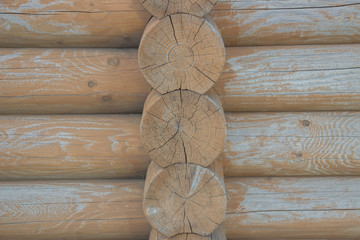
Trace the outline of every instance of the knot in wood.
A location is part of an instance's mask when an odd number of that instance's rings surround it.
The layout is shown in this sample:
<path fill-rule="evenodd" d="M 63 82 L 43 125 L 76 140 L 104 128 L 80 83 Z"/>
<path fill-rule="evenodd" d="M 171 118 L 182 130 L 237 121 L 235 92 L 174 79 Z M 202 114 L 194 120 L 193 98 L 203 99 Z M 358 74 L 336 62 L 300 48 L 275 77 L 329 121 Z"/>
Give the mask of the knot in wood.
<path fill-rule="evenodd" d="M 180 89 L 191 90 L 202 94 L 209 90 L 219 78 L 222 72 L 225 62 L 225 48 L 220 34 L 216 26 L 210 19 L 202 18 L 187 14 L 175 14 L 159 20 L 154 18 L 148 23 L 140 43 L 138 57 L 141 70 L 145 78 L 152 87 L 162 94 Z"/>
<path fill-rule="evenodd" d="M 205 167 L 212 163 L 222 151 L 226 135 L 226 123 L 224 113 L 217 95 L 212 89 L 208 94 L 203 95 L 190 91 L 176 91 L 162 95 L 153 90 L 149 95 L 145 103 L 141 124 L 141 137 L 144 148 L 148 152 L 151 159 L 161 166 L 164 167 L 177 163 L 194 163 Z"/>
<path fill-rule="evenodd" d="M 154 16 L 160 18 L 176 13 L 187 13 L 201 17 L 205 15 L 210 12 L 212 8 L 217 4 L 217 0 L 149 0 L 143 1 L 145 0 L 139 0 L 146 10 Z"/>
<path fill-rule="evenodd" d="M 145 184 L 144 199 L 144 209 L 145 215 L 152 226 L 167 237 L 172 237 L 179 234 L 188 233 L 198 234 L 204 236 L 211 234 L 217 228 L 224 218 L 226 210 L 226 196 L 225 189 L 222 177 L 210 169 L 193 164 L 175 164 L 166 168 L 162 168 L 153 161 L 149 167 Z"/>

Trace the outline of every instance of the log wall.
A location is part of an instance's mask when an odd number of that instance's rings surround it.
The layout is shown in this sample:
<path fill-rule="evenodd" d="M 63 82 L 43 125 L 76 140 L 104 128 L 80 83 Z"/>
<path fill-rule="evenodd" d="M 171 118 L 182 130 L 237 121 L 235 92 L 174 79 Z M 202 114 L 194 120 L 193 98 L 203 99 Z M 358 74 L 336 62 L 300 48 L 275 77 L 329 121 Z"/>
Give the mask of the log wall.
<path fill-rule="evenodd" d="M 142 202 L 143 180 L 85 180 L 80 181 L 54 181 L 0 182 L 0 207 L 1 211 L 0 230 L 0 238 L 5 239 L 49 239 L 53 238 L 74 239 L 146 239 L 150 231 L 142 210 Z M 225 181 L 229 201 L 226 218 L 222 225 L 229 239 L 302 239 L 306 238 L 317 239 L 356 239 L 360 233 L 359 189 L 360 183 L 358 177 L 325 177 L 323 178 L 230 178 Z"/>
<path fill-rule="evenodd" d="M 137 63 L 137 51 L 132 49 L 0 49 L 0 66 L 2 70 L 0 74 L 0 114 L 51 114 L 74 113 L 140 113 L 150 88 L 144 79 Z M 360 110 L 360 44 L 348 45 L 253 47 L 227 48 L 227 61 L 223 74 L 215 86 L 216 91 L 220 94 L 223 105 L 225 111 L 309 111 Z"/>
<path fill-rule="evenodd" d="M 20 1 L 4 0 L 0 3 L 0 47 L 137 47 L 150 14 L 143 8 L 138 0 L 109 0 L 105 2 L 100 0 L 50 1 L 18 0 Z M 219 27 L 226 46 L 263 45 L 294 44 L 358 43 L 360 42 L 360 21 L 358 16 L 360 12 L 359 3 L 355 0 L 319 0 L 311 1 L 303 0 L 299 1 L 283 0 L 264 1 L 260 0 L 232 1 L 220 0 L 209 15 Z"/>
<path fill-rule="evenodd" d="M 0 147 L 0 180 L 39 179 L 126 178 L 143 178 L 149 163 L 149 158 L 142 146 L 140 140 L 140 115 L 64 115 L 60 116 L 0 116 L 0 134 L 1 138 Z M 315 176 L 338 175 L 359 175 L 360 171 L 360 112 L 310 112 L 290 113 L 230 113 L 226 114 L 228 133 L 224 151 L 219 158 L 224 164 L 224 171 L 226 177 L 247 176 Z"/>

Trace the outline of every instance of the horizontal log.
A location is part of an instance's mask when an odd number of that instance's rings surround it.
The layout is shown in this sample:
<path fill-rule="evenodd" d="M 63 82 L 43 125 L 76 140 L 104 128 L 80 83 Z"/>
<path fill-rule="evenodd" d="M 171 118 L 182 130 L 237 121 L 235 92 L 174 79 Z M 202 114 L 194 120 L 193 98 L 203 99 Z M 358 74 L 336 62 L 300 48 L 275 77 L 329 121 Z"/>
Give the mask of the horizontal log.
<path fill-rule="evenodd" d="M 125 239 L 146 239 L 151 229 L 146 220 L 142 208 L 143 180 L 105 180 L 90 180 L 88 181 L 51 181 L 45 182 L 41 181 L 11 182 L 0 182 L 0 239 L 6 239 Z"/>
<path fill-rule="evenodd" d="M 0 49 L 0 114 L 50 114 L 73 113 L 140 113 L 146 97 L 150 90 L 139 69 L 137 58 L 137 50 L 133 49 Z M 214 88 L 221 95 L 224 111 L 302 111 L 345 110 L 360 110 L 360 44 L 339 45 L 272 47 L 251 47 L 227 48 L 227 61 L 224 71 Z"/>
<path fill-rule="evenodd" d="M 0 116 L 0 179 L 5 180 L 38 179 L 108 178 L 143 178 L 149 163 L 149 158 L 142 146 L 140 140 L 140 115 L 65 115 L 61 116 Z M 228 113 L 226 116 L 228 128 L 228 134 L 224 150 L 219 159 L 224 163 L 225 176 L 231 177 L 240 176 L 281 176 L 360 175 L 360 112 L 305 112 L 303 113 Z"/>
<path fill-rule="evenodd" d="M 54 181 L 0 182 L 0 239 L 7 239 L 118 239 L 146 239 L 150 231 L 150 227 L 145 220 L 142 210 L 142 202 L 143 180 L 107 180 L 83 181 Z M 307 239 L 357 239 L 360 235 L 360 204 L 359 200 L 360 184 L 360 177 L 324 177 L 322 178 L 230 178 L 225 181 L 227 192 L 229 199 L 227 213 L 223 226 L 228 239 Z"/>
<path fill-rule="evenodd" d="M 98 0 L 68 1 L 45 1 L 21 0 L 17 1 L 7 0 L 2 0 L 0 7 L 0 47 L 137 47 L 145 25 L 150 16 L 138 0 L 109 0 L 105 2 Z M 346 43 L 360 43 L 360 20 L 357 16 L 360 12 L 360 4 L 355 0 L 326 0 L 304 1 L 278 0 L 269 1 L 257 0 L 235 1 L 220 0 L 211 12 L 210 16 L 220 28 L 226 46 L 257 45 Z"/>

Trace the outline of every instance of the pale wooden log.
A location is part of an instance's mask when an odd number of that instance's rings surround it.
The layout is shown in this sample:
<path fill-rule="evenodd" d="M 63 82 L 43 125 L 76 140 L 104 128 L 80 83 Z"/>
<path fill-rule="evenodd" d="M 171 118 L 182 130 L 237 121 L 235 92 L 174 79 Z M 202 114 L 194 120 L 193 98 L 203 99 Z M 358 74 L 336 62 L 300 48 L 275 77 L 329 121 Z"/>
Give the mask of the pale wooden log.
<path fill-rule="evenodd" d="M 141 112 L 145 99 L 150 89 L 144 80 L 138 66 L 136 50 L 94 49 L 0 49 L 0 114 L 25 114 L 98 113 L 126 113 Z"/>
<path fill-rule="evenodd" d="M 145 78 L 153 88 L 162 94 L 180 89 L 191 90 L 202 94 L 209 90 L 219 78 L 222 72 L 225 62 L 225 48 L 220 34 L 216 26 L 210 19 L 197 17 L 187 14 L 175 14 L 158 20 L 154 17 L 148 24 L 145 30 L 139 46 L 139 62 L 140 68 Z"/>
<path fill-rule="evenodd" d="M 169 1 L 159 0 L 139 0 L 146 10 L 154 16 L 160 18 L 173 14 L 180 13 L 186 13 L 202 17 L 211 11 L 211 10 L 216 4 L 218 0 L 179 0 L 173 1 L 167 0 Z"/>
<path fill-rule="evenodd" d="M 298 176 L 311 175 L 315 176 L 336 175 L 360 175 L 360 112 L 305 112 L 303 113 L 259 113 L 227 114 L 228 135 L 224 151 L 219 157 L 225 164 L 225 176 Z"/>
<path fill-rule="evenodd" d="M 141 145 L 139 127 L 140 115 L 80 115 L 76 116 L 0 116 L 0 180 L 40 179 L 109 178 L 132 178 L 144 177 L 149 163 L 149 157 Z M 306 176 L 347 175 L 360 175 L 360 112 L 307 112 L 305 113 L 232 113 L 226 114 L 228 134 L 224 150 L 218 158 L 224 163 L 224 175 L 230 177 L 243 176 Z"/>
<path fill-rule="evenodd" d="M 212 163 L 218 156 L 222 152 L 226 135 L 226 125 L 224 113 L 218 96 L 214 90 L 210 90 L 207 94 L 203 95 L 190 91 L 176 91 L 161 95 L 153 89 L 146 100 L 140 126 L 141 137 L 144 148 L 149 155 L 151 159 L 161 166 L 164 167 L 177 163 L 194 163 L 205 167 Z"/>
<path fill-rule="evenodd" d="M 48 0 L 39 2 L 30 0 L 2 0 L 0 6 L 0 47 L 7 47 L 134 47 L 138 46 L 143 30 L 150 15 L 141 5 L 140 0 L 107 0 L 106 3 L 101 0 L 56 1 Z M 356 0 L 318 0 L 310 1 L 274 0 L 270 1 L 256 0 L 236 0 L 232 1 L 220 0 L 209 15 L 219 27 L 224 39 L 226 46 L 256 45 L 347 43 L 353 43 L 360 42 L 360 21 L 358 17 L 360 10 L 360 6 Z"/>
<path fill-rule="evenodd" d="M 142 208 L 143 180 L 97 180 L 95 181 L 54 181 L 0 182 L 0 189 L 0 239 L 146 239 L 150 231 L 150 227 L 145 220 Z M 229 199 L 226 218 L 222 225 L 228 239 L 356 239 L 360 236 L 360 204 L 359 200 L 360 184 L 360 177 L 335 177 L 297 178 L 286 177 L 282 178 L 234 178 L 224 179 Z"/>
<path fill-rule="evenodd" d="M 0 114 L 38 114 L 71 113 L 140 113 L 147 95 L 150 90 L 139 69 L 136 49 L 0 49 L 0 94 Z M 215 86 L 216 91 L 220 94 L 225 111 L 319 111 L 360 110 L 360 44 L 347 45 L 302 46 L 280 47 L 253 47 L 227 48 L 227 62 L 221 77 Z"/>
<path fill-rule="evenodd" d="M 152 229 L 150 233 L 149 240 L 226 240 L 226 237 L 224 232 L 222 228 L 220 227 L 218 227 L 212 234 L 205 236 L 203 236 L 195 234 L 180 234 L 169 238 L 162 234 L 158 231 L 154 229 Z"/>
<path fill-rule="evenodd" d="M 144 189 L 144 209 L 145 215 L 151 226 L 166 236 L 171 237 L 185 233 L 193 233 L 201 235 L 209 235 L 222 223 L 226 210 L 226 196 L 221 162 L 216 161 L 207 168 L 202 167 L 194 164 L 175 164 L 168 167 L 164 168 L 152 161 L 148 169 Z"/>
<path fill-rule="evenodd" d="M 286 178 L 228 178 L 225 182 L 229 200 L 228 205 L 227 214 L 222 226 L 225 230 L 228 239 L 326 239 L 357 239 L 360 235 L 360 177 L 332 177 L 310 178 Z"/>
<path fill-rule="evenodd" d="M 144 217 L 142 210 L 143 180 L 90 180 L 86 181 L 52 181 L 0 182 L 0 239 L 102 239 L 121 239 L 125 240 L 134 239 L 146 239 L 150 231 L 150 227 Z"/>
<path fill-rule="evenodd" d="M 139 128 L 140 122 L 140 115 L 65 115 L 61 116 L 30 116 L 26 117 L 16 116 L 0 116 L 0 180 L 40 179 L 63 179 L 108 178 L 144 178 L 149 161 L 148 156 L 141 145 Z"/>

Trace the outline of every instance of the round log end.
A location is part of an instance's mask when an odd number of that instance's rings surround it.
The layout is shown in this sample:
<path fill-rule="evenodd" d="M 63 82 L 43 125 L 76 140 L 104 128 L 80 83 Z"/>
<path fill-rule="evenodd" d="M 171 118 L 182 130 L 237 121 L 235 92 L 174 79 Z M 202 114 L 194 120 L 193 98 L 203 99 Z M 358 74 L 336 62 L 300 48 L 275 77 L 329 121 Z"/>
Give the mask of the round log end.
<path fill-rule="evenodd" d="M 176 91 L 162 95 L 152 91 L 149 95 L 145 103 L 141 124 L 141 135 L 143 146 L 153 161 L 163 167 L 178 163 L 194 163 L 205 167 L 212 163 L 217 157 L 222 152 L 226 135 L 226 123 L 223 110 L 219 102 L 213 98 L 214 94 L 209 94 L 203 95 L 190 91 Z"/>
<path fill-rule="evenodd" d="M 144 201 L 144 209 L 145 215 L 152 226 L 167 237 L 172 237 L 179 234 L 188 233 L 197 234 L 203 236 L 210 235 L 219 225 L 222 221 L 224 217 L 226 209 L 226 199 L 224 183 L 221 177 L 209 169 L 193 164 L 175 164 L 161 170 L 156 171 L 155 176 L 149 176 L 152 181 L 148 181 L 145 186 Z M 151 175 L 150 170 L 155 168 L 149 167 L 148 175 Z"/>
<path fill-rule="evenodd" d="M 173 237 L 167 237 L 155 229 L 152 229 L 151 234 L 150 232 L 149 240 L 226 240 L 226 237 L 224 232 L 222 228 L 220 227 L 219 227 L 211 234 L 206 236 L 202 236 L 197 234 L 188 233 L 184 234 L 180 234 Z"/>
<path fill-rule="evenodd" d="M 219 78 L 222 72 L 225 62 L 225 48 L 220 34 L 215 24 L 208 19 L 201 18 L 187 14 L 176 14 L 164 18 L 160 20 L 152 19 L 146 28 L 139 47 L 139 64 L 142 72 L 145 78 L 151 86 L 161 94 L 181 89 L 194 91 L 202 94 L 209 90 Z"/>
<path fill-rule="evenodd" d="M 195 15 L 201 17 L 205 15 L 210 12 L 212 8 L 217 4 L 217 0 L 177 0 L 173 1 L 167 0 L 168 1 L 160 0 L 151 0 L 143 1 L 145 0 L 140 0 L 141 3 L 148 12 L 157 18 L 161 18 L 172 14 L 179 13 L 187 13 Z"/>

